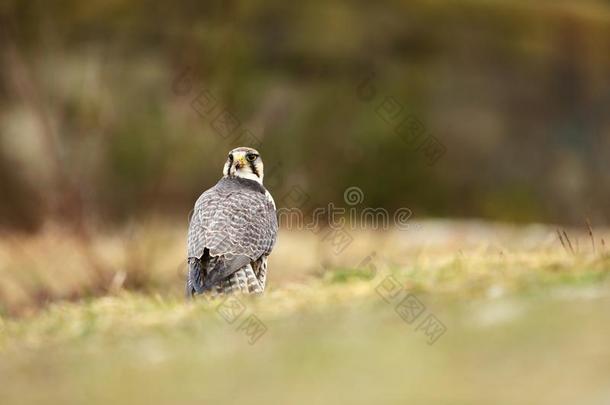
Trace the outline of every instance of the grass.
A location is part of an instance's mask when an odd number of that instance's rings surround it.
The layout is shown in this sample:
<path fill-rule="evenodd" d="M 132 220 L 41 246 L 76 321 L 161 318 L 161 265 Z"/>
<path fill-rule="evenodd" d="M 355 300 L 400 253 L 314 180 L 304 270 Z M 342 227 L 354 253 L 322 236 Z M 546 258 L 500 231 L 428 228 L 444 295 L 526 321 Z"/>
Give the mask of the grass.
<path fill-rule="evenodd" d="M 316 234 L 284 231 L 271 262 L 270 290 L 261 298 L 239 297 L 244 312 L 232 323 L 225 321 L 227 302 L 199 300 L 186 305 L 181 296 L 180 265 L 183 236 L 174 227 L 155 224 L 136 230 L 127 249 L 121 235 L 107 235 L 96 242 L 95 250 L 107 253 L 105 265 L 125 273 L 112 291 L 68 301 L 55 298 L 24 311 L 10 309 L 0 320 L 0 404 L 59 403 L 180 404 L 197 403 L 373 403 L 535 403 L 606 403 L 610 398 L 610 353 L 607 309 L 610 303 L 610 259 L 602 252 L 565 252 L 552 229 L 540 226 L 522 228 L 488 224 L 425 222 L 414 233 L 353 232 L 354 242 L 339 255 Z M 4 255 L 2 288 L 5 309 L 28 296 L 31 283 L 56 282 L 48 291 L 61 292 L 62 280 L 16 273 L 20 260 L 31 263 L 30 272 L 44 272 L 36 265 L 39 255 L 23 256 L 35 247 L 42 248 L 52 235 L 19 240 L 23 252 Z M 394 309 L 408 290 L 426 307 L 420 317 L 408 324 Z M 432 313 L 447 329 L 433 344 L 418 325 Z M 379 294 L 379 285 L 390 275 L 404 292 L 389 304 Z M 240 326 L 252 314 L 263 323 L 266 330 L 255 342 Z M 80 282 L 96 291 L 88 275 L 61 271 L 76 290 Z M 73 262 L 59 255 L 46 259 L 48 272 Z M 131 270 L 141 279 L 137 288 L 128 288 Z M 7 282 L 24 293 L 9 295 Z M 571 239 L 584 239 L 586 235 L 572 230 Z M 58 244 L 68 250 L 70 241 Z M 143 262 L 149 273 L 141 275 Z"/>

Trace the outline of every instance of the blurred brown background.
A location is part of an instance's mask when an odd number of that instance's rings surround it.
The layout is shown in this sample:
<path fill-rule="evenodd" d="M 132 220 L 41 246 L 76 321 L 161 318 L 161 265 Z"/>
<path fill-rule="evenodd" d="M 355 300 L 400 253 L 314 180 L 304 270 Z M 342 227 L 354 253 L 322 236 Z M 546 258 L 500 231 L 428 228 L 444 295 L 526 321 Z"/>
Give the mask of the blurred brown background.
<path fill-rule="evenodd" d="M 49 218 L 70 222 L 94 221 L 109 225 L 150 216 L 175 216 L 186 224 L 186 216 L 196 197 L 218 179 L 227 151 L 241 143 L 244 129 L 259 140 L 269 174 L 267 184 L 278 200 L 296 185 L 318 202 L 341 201 L 345 187 L 356 185 L 365 192 L 367 206 L 412 208 L 415 216 L 474 217 L 523 222 L 581 223 L 586 216 L 597 224 L 609 224 L 610 169 L 610 1 L 515 1 L 389 1 L 383 3 L 328 1 L 289 4 L 279 1 L 184 1 L 163 5 L 150 1 L 6 1 L 0 5 L 2 19 L 0 101 L 0 227 L 35 231 Z M 397 122 L 407 116 L 417 120 L 417 135 L 434 136 L 446 151 L 433 165 L 422 150 L 417 151 L 395 132 Z M 389 96 L 403 108 L 395 122 L 386 122 L 380 115 Z M 214 99 L 214 110 L 200 115 L 191 102 Z M 228 124 L 214 125 L 222 110 L 232 114 Z"/>
<path fill-rule="evenodd" d="M 610 249 L 610 0 L 517 0 L 273 1 L 244 0 L 159 2 L 116 0 L 0 0 L 0 404 L 107 404 L 294 403 L 610 404 Z M 220 310 L 227 301 L 199 299 L 184 303 L 187 217 L 197 197 L 219 179 L 228 150 L 243 144 L 259 148 L 266 165 L 265 183 L 281 207 L 347 207 L 343 191 L 358 186 L 365 199 L 354 208 L 360 218 L 365 207 L 413 210 L 406 229 L 394 221 L 384 230 L 354 221 L 337 230 L 323 226 L 305 230 L 282 226 L 270 260 L 268 283 L 263 297 L 234 297 L 248 308 L 238 320 L 225 318 Z M 265 335 L 254 345 L 242 327 L 252 314 L 265 325 Z M 423 310 L 410 318 L 404 308 L 416 298 Z M 431 318 L 446 327 L 432 337 L 427 325 Z M 383 292 L 390 280 L 394 301 Z"/>

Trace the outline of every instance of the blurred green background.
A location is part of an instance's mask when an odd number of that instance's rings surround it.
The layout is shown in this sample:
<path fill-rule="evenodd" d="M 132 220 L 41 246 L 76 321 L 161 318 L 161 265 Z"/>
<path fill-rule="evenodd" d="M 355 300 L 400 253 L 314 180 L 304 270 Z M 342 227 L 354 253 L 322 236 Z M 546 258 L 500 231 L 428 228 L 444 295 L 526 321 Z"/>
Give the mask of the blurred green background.
<path fill-rule="evenodd" d="M 116 404 L 287 403 L 581 404 L 610 402 L 610 318 L 610 210 L 610 0 L 508 0 L 324 1 L 297 2 L 245 0 L 160 2 L 115 0 L 0 0 L 0 404 Z M 298 230 L 282 227 L 270 261 L 268 286 L 263 297 L 238 297 L 269 329 L 254 346 L 239 328 L 241 320 L 228 324 L 218 312 L 219 300 L 184 302 L 186 217 L 200 193 L 218 181 L 228 150 L 244 144 L 259 148 L 266 165 L 265 183 L 280 206 L 345 207 L 344 190 L 356 185 L 365 195 L 356 212 L 366 207 L 413 210 L 408 229 L 345 226 L 350 242 L 339 251 L 329 229 Z M 396 301 L 412 294 L 447 328 L 432 346 L 416 320 L 409 323 L 377 289 L 389 275 L 402 287 Z"/>
<path fill-rule="evenodd" d="M 2 19 L 0 95 L 0 227 L 35 230 L 49 217 L 79 221 L 77 212 L 105 224 L 121 224 L 127 219 L 155 215 L 185 216 L 198 194 L 218 180 L 227 151 L 245 141 L 240 136 L 245 129 L 259 140 L 268 175 L 267 185 L 279 201 L 294 186 L 304 189 L 315 202 L 341 201 L 345 187 L 357 185 L 365 192 L 365 206 L 410 207 L 416 216 L 474 217 L 523 222 L 581 223 L 586 216 L 598 224 L 608 224 L 610 212 L 610 1 L 388 1 L 383 3 L 326 1 L 289 4 L 282 1 L 189 1 L 164 3 L 149 1 L 4 1 L 0 5 Z M 435 137 L 446 151 L 434 164 L 394 132 L 398 121 L 407 116 L 418 121 L 421 133 Z M 203 92 L 216 100 L 213 112 L 199 115 L 190 103 Z M 213 122 L 225 110 L 240 122 L 233 132 L 216 131 Z M 402 112 L 389 124 L 379 114 L 389 97 L 401 104 Z"/>

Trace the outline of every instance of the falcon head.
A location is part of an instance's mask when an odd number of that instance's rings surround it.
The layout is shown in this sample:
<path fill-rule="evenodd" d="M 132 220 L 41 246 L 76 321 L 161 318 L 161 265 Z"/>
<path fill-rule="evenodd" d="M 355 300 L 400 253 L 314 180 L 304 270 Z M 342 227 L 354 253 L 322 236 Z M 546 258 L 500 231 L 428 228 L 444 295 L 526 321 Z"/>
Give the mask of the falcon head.
<path fill-rule="evenodd" d="M 252 148 L 246 147 L 239 147 L 230 151 L 226 162 L 224 166 L 223 173 L 224 177 L 239 177 L 253 180 L 261 184 L 263 181 L 264 172 L 262 160 L 258 151 Z"/>

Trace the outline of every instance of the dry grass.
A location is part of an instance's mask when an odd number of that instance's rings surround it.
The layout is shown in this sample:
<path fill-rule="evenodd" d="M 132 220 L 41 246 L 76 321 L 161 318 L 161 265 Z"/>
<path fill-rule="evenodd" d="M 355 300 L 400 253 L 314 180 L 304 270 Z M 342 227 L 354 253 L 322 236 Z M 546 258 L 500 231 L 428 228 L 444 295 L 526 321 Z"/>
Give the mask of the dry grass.
<path fill-rule="evenodd" d="M 0 317 L 0 403 L 133 403 L 270 402 L 307 403 L 315 402 L 402 403 L 407 399 L 415 402 L 456 403 L 605 403 L 610 397 L 606 382 L 610 379 L 607 314 L 610 297 L 610 259 L 600 248 L 587 250 L 588 230 L 567 230 L 572 243 L 581 239 L 579 252 L 565 251 L 552 228 L 540 226 L 518 227 L 480 223 L 429 222 L 418 223 L 410 232 L 353 232 L 354 242 L 338 256 L 324 237 L 308 232 L 283 232 L 271 262 L 270 290 L 261 298 L 240 297 L 246 314 L 256 314 L 268 330 L 254 345 L 248 344 L 248 335 L 238 330 L 241 320 L 229 325 L 217 312 L 222 302 L 200 300 L 188 306 L 182 299 L 184 231 L 157 221 L 97 238 L 92 249 L 110 275 L 110 286 L 95 286 L 99 279 L 70 237 L 55 228 L 33 238 L 11 238 L 0 245 L 2 304 L 19 317 Z M 415 294 L 425 305 L 427 314 L 433 314 L 447 326 L 447 332 L 431 347 L 416 323 L 408 324 L 376 292 L 377 285 L 391 274 L 403 288 Z M 74 301 L 39 305 L 74 294 Z M 45 299 L 36 296 L 45 290 Z"/>
<path fill-rule="evenodd" d="M 270 286 L 275 289 L 296 283 L 307 284 L 324 276 L 329 270 L 367 268 L 392 272 L 399 271 L 407 276 L 412 287 L 433 292 L 464 292 L 468 294 L 488 288 L 514 289 L 525 288 L 532 277 L 547 280 L 576 276 L 580 270 L 601 271 L 607 266 L 608 255 L 600 241 L 597 249 L 587 248 L 588 230 L 572 231 L 573 243 L 581 239 L 579 251 L 567 248 L 563 238 L 557 238 L 552 228 L 537 226 L 523 228 L 474 222 L 458 223 L 428 221 L 424 223 L 415 223 L 410 231 L 381 232 L 348 230 L 354 241 L 338 254 L 325 230 L 319 233 L 282 231 L 271 261 Z M 151 221 L 118 231 L 97 233 L 97 238 L 85 247 L 81 239 L 63 228 L 50 226 L 36 236 L 0 235 L 0 311 L 6 314 L 23 315 L 43 307 L 50 302 L 116 294 L 123 290 L 153 293 L 174 297 L 181 295 L 185 271 L 184 249 L 185 231 L 181 227 L 157 221 Z M 604 233 L 595 238 L 603 239 Z"/>

